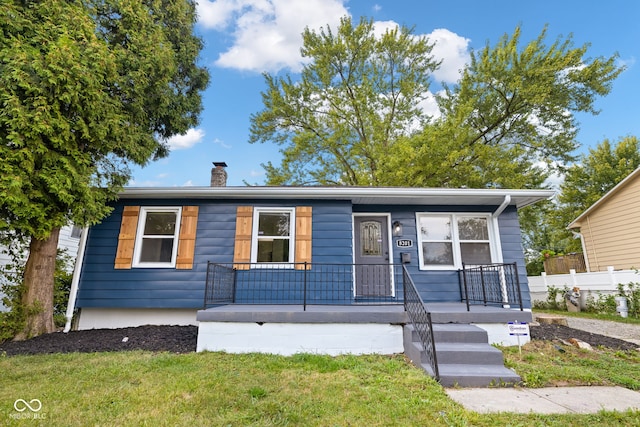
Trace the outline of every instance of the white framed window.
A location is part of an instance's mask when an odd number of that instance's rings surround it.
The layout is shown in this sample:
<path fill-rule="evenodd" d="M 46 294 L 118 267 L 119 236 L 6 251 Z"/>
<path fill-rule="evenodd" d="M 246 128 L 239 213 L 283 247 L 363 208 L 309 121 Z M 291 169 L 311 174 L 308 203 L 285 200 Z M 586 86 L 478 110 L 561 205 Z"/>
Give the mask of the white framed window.
<path fill-rule="evenodd" d="M 420 269 L 459 269 L 464 265 L 476 265 L 489 264 L 493 262 L 495 252 L 492 232 L 493 222 L 490 214 L 448 213 L 417 213 Z"/>
<path fill-rule="evenodd" d="M 75 225 L 73 225 L 71 230 L 70 237 L 75 239 L 79 239 L 81 236 L 82 232 L 82 228 L 79 227 Z"/>
<path fill-rule="evenodd" d="M 295 239 L 295 208 L 267 208 L 255 207 L 254 211 L 251 250 L 251 262 L 266 265 L 275 265 L 282 266 L 282 264 L 293 263 L 295 251 L 294 245 Z"/>
<path fill-rule="evenodd" d="M 160 268 L 175 268 L 179 235 L 179 229 L 181 214 L 181 207 L 141 207 L 138 222 L 135 244 L 133 267 Z"/>

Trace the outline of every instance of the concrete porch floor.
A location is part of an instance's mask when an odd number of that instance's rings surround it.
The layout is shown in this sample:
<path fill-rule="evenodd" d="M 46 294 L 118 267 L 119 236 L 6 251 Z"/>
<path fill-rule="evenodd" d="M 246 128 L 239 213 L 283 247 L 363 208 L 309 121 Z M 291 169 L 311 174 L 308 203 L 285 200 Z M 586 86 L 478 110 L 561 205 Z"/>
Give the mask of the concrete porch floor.
<path fill-rule="evenodd" d="M 245 322 L 268 323 L 378 323 L 401 324 L 408 323 L 408 318 L 403 306 L 399 304 L 381 305 L 306 305 L 306 311 L 302 305 L 264 305 L 230 304 L 197 311 L 197 320 L 201 322 Z M 443 303 L 425 303 L 426 307 L 431 313 L 433 323 L 491 323 L 532 322 L 532 315 L 530 311 L 522 311 L 515 309 L 478 305 L 471 305 L 468 312 L 465 303 L 453 302 Z"/>

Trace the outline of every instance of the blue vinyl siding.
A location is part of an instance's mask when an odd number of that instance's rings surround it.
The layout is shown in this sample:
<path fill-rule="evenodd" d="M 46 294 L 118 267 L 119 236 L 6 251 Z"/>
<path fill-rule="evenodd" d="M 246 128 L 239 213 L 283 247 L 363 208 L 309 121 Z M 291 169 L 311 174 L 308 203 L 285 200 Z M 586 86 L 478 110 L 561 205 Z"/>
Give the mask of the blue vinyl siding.
<path fill-rule="evenodd" d="M 493 212 L 497 207 L 477 206 L 420 206 L 352 205 L 347 201 L 321 201 L 305 200 L 277 202 L 272 201 L 198 200 L 163 201 L 159 200 L 127 200 L 125 205 L 158 206 L 177 206 L 198 205 L 199 210 L 193 269 L 189 270 L 135 268 L 123 270 L 113 269 L 124 202 L 117 204 L 112 214 L 101 223 L 91 228 L 89 232 L 77 303 L 78 307 L 143 308 L 201 308 L 203 304 L 207 262 L 226 264 L 233 262 L 234 243 L 237 206 L 281 207 L 312 206 L 312 262 L 322 264 L 353 264 L 353 212 L 390 213 L 392 222 L 398 220 L 403 224 L 403 235 L 392 239 L 391 255 L 394 263 L 401 263 L 400 253 L 410 253 L 411 262 L 407 267 L 424 300 L 428 302 L 461 301 L 459 271 L 419 271 L 416 212 Z M 504 262 L 517 262 L 526 308 L 530 306 L 520 231 L 516 209 L 509 206 L 498 219 Z M 411 239 L 414 245 L 409 248 L 397 248 L 397 239 Z M 349 294 L 353 290 L 344 288 L 344 293 Z"/>
<path fill-rule="evenodd" d="M 279 203 L 272 201 L 216 201 L 188 200 L 167 202 L 160 200 L 127 200 L 125 205 L 158 206 L 175 206 L 198 205 L 199 209 L 193 270 L 135 268 L 122 270 L 113 269 L 124 202 L 117 204 L 112 214 L 101 223 L 90 229 L 77 302 L 77 307 L 150 308 L 200 308 L 203 304 L 207 262 L 222 263 L 233 263 L 236 209 L 238 205 L 266 206 L 313 206 L 312 230 L 313 236 L 312 250 L 313 262 L 324 263 L 352 263 L 352 241 L 351 208 L 350 202 L 336 201 L 319 202 L 307 201 L 290 201 Z"/>

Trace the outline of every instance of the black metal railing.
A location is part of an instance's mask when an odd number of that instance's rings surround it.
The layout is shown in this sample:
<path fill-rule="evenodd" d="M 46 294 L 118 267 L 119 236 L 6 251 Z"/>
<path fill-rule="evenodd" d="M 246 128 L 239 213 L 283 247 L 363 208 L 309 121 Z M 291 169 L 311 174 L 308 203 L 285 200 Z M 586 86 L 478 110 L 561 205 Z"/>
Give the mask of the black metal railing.
<path fill-rule="evenodd" d="M 302 305 L 306 311 L 307 305 L 341 305 L 360 304 L 365 305 L 388 304 L 402 304 L 403 298 L 401 264 L 340 264 L 294 263 L 271 264 L 257 263 L 232 263 L 226 264 L 208 263 L 204 304 L 205 308 L 222 304 L 285 304 Z"/>
<path fill-rule="evenodd" d="M 523 308 L 522 296 L 516 263 L 511 263 L 507 264 L 494 264 L 471 267 L 464 266 L 460 271 L 463 285 L 462 294 L 462 300 L 466 302 L 468 311 L 471 304 L 498 305 L 506 306 L 506 305 L 519 307 L 522 312 Z"/>
<path fill-rule="evenodd" d="M 439 381 L 439 372 L 431 317 L 431 313 L 427 309 L 410 275 L 403 265 L 404 308 L 420 339 L 424 353 L 432 369 L 435 379 Z"/>

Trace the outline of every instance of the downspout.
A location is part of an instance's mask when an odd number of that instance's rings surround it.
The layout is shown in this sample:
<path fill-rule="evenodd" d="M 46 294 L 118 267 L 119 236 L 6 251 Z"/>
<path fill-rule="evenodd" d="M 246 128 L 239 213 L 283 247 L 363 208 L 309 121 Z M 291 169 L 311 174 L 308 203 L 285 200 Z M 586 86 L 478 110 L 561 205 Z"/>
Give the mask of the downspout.
<path fill-rule="evenodd" d="M 511 201 L 511 196 L 506 194 L 503 202 L 496 210 L 492 215 L 496 219 L 506 208 L 510 203 Z"/>
<path fill-rule="evenodd" d="M 581 242 L 582 252 L 583 250 L 583 256 L 585 263 L 586 271 L 590 273 L 590 267 L 588 257 L 588 255 L 586 251 L 586 247 L 585 243 L 584 236 L 582 233 L 575 231 L 571 230 L 574 236 L 579 237 Z"/>
<path fill-rule="evenodd" d="M 88 234 L 88 229 L 86 226 L 82 231 L 79 244 L 78 252 L 75 264 L 74 269 L 68 303 L 66 313 L 66 323 L 63 332 L 67 333 L 71 330 L 71 325 L 78 289 L 79 280 L 83 262 Z"/>
<path fill-rule="evenodd" d="M 511 202 L 511 196 L 506 194 L 503 203 L 490 215 L 494 221 L 493 234 L 493 239 L 495 243 L 498 259 L 499 262 L 503 262 L 503 257 L 498 227 L 498 218 Z"/>
<path fill-rule="evenodd" d="M 501 245 L 499 232 L 498 228 L 498 218 L 511 202 L 511 195 L 505 195 L 504 199 L 501 205 L 491 215 L 493 220 L 494 226 L 493 228 L 494 240 L 498 257 L 498 262 L 503 263 L 504 262 Z M 506 285 L 506 280 L 503 269 L 501 269 L 500 279 L 501 283 L 501 289 L 503 300 L 503 308 L 510 308 L 508 301 L 508 293 Z"/>

